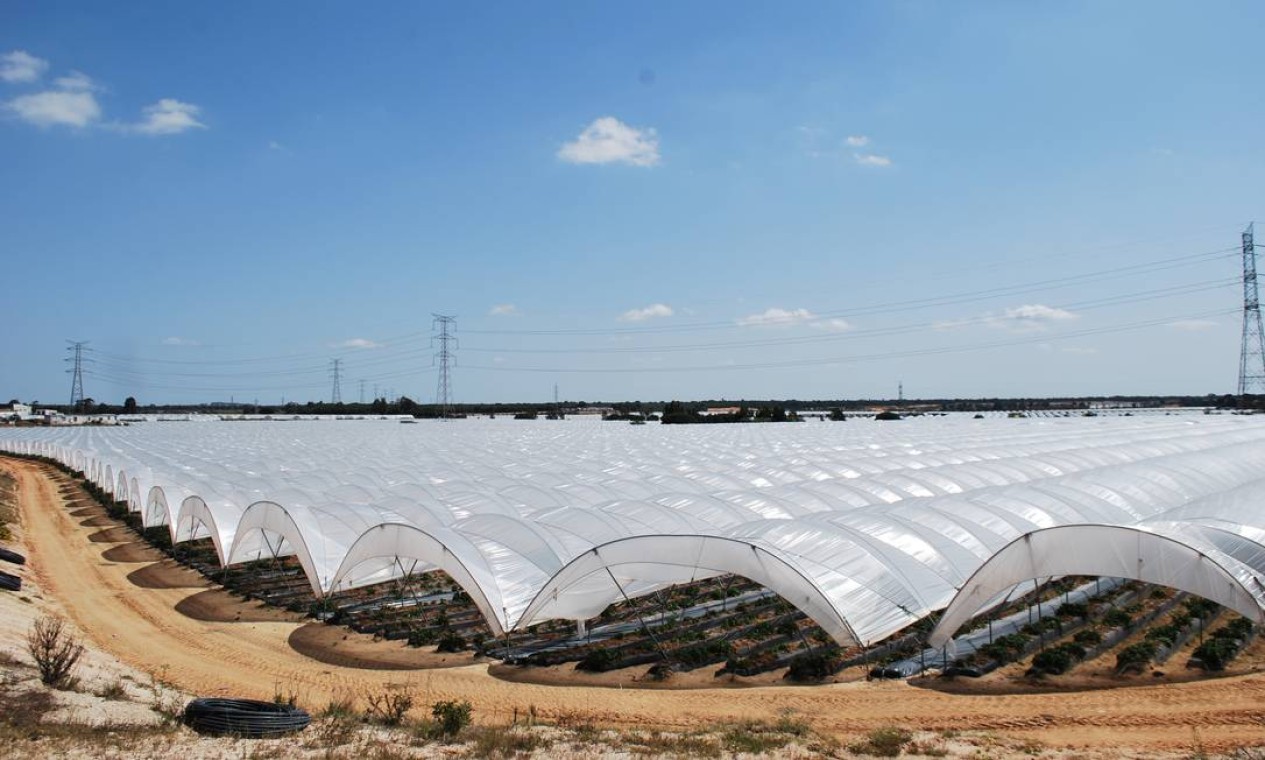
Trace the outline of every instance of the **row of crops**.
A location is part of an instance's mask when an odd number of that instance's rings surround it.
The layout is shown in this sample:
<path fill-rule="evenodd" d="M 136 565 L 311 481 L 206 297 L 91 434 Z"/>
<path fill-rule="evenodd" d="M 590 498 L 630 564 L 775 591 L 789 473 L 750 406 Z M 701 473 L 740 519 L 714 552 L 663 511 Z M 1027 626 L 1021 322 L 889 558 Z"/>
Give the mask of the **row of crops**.
<path fill-rule="evenodd" d="M 1048 678 L 1069 674 L 1081 664 L 1091 661 L 1109 666 L 1116 676 L 1137 675 L 1164 665 L 1194 640 L 1198 643 L 1184 665 L 1209 671 L 1223 670 L 1251 641 L 1255 632 L 1250 621 L 1234 613 L 1226 614 L 1217 604 L 1198 597 L 1137 583 L 1131 583 L 1087 602 L 1060 605 L 1053 616 L 1040 618 L 1017 632 L 1000 636 L 955 662 L 948 673 L 976 676 L 1013 663 L 1028 663 L 1027 677 Z"/>

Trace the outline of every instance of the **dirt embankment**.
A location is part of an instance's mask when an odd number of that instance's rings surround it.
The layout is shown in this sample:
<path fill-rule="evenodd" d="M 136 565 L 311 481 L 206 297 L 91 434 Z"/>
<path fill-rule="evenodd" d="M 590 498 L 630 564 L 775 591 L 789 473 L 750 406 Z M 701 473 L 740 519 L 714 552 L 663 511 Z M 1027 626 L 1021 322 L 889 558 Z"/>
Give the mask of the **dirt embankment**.
<path fill-rule="evenodd" d="M 1118 688 L 1067 690 L 1051 693 L 958 693 L 901 683 L 852 683 L 813 687 L 762 686 L 740 689 L 655 690 L 514 683 L 492 677 L 485 662 L 461 666 L 415 659 L 394 642 L 377 642 L 333 628 L 314 627 L 292 615 L 245 602 L 212 587 L 204 578 L 140 544 L 131 532 L 101 523 L 101 510 L 84 504 L 50 477 L 50 471 L 35 463 L 0 460 L 17 478 L 27 542 L 32 547 L 31 572 L 98 647 L 141 671 L 158 674 L 194 694 L 270 697 L 279 690 L 296 693 L 304 704 L 319 706 L 336 697 L 360 694 L 395 683 L 414 686 L 423 705 L 439 699 L 469 699 L 479 721 L 505 721 L 532 708 L 543 717 L 581 717 L 597 726 L 683 729 L 735 719 L 774 720 L 790 711 L 823 732 L 851 736 L 895 723 L 929 731 L 991 730 L 1063 747 L 1189 750 L 1196 735 L 1209 750 L 1262 742 L 1265 737 L 1265 674 L 1254 674 L 1178 684 L 1152 685 L 1144 678 L 1121 682 Z"/>

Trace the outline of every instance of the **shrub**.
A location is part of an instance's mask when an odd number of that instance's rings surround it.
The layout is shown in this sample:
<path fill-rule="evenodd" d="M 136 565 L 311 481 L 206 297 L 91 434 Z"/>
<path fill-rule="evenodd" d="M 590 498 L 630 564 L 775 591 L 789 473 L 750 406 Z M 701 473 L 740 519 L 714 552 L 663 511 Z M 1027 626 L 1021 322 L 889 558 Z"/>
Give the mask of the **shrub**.
<path fill-rule="evenodd" d="M 436 727 L 441 736 L 448 738 L 456 736 L 459 732 L 471 723 L 472 705 L 467 701 L 439 701 L 432 706 L 432 715 L 436 722 Z"/>
<path fill-rule="evenodd" d="M 1253 627 L 1251 621 L 1242 617 L 1238 617 L 1223 628 L 1213 634 L 1214 637 L 1221 637 L 1241 640 L 1245 640 L 1251 633 Z"/>
<path fill-rule="evenodd" d="M 126 701 L 128 698 L 127 690 L 120 678 L 115 678 L 114 680 L 106 683 L 98 690 L 93 693 L 103 699 L 111 700 Z"/>
<path fill-rule="evenodd" d="M 433 629 L 429 628 L 410 630 L 407 639 L 407 645 L 413 647 L 420 647 L 429 645 L 435 643 L 436 639 L 436 635 Z"/>
<path fill-rule="evenodd" d="M 1154 642 L 1144 641 L 1125 648 L 1117 654 L 1117 672 L 1136 667 L 1145 667 L 1152 660 L 1158 648 Z"/>
<path fill-rule="evenodd" d="M 347 693 L 342 693 L 331 698 L 324 708 L 319 712 L 319 717 L 324 718 L 346 718 L 355 716 L 354 701 L 351 695 Z"/>
<path fill-rule="evenodd" d="M 896 757 L 900 755 L 903 749 L 912 739 L 912 733 L 905 729 L 897 727 L 883 727 L 871 731 L 863 741 L 852 744 L 848 747 L 853 753 L 881 757 Z"/>
<path fill-rule="evenodd" d="M 1033 659 L 1033 669 L 1043 673 L 1062 674 L 1072 665 L 1071 658 L 1062 650 L 1056 648 L 1046 650 L 1037 654 Z"/>
<path fill-rule="evenodd" d="M 1060 674 L 1066 672 L 1074 663 L 1083 659 L 1086 653 L 1085 649 L 1076 643 L 1065 643 L 1041 652 L 1033 658 L 1033 668 L 1041 673 Z"/>
<path fill-rule="evenodd" d="M 43 683 L 56 688 L 63 688 L 72 685 L 73 680 L 71 675 L 83 653 L 84 649 L 74 635 L 65 629 L 64 621 L 60 618 L 52 616 L 44 616 L 34 621 L 27 639 L 28 651 L 36 663 Z"/>
<path fill-rule="evenodd" d="M 791 660 L 786 676 L 789 680 L 800 681 L 818 681 L 833 675 L 838 665 L 837 657 L 834 653 L 816 652 L 809 652 L 797 656 Z"/>
<path fill-rule="evenodd" d="M 454 632 L 448 631 L 439 636 L 436 648 L 436 652 L 448 653 L 460 652 L 466 650 L 467 644 L 464 638 Z"/>
<path fill-rule="evenodd" d="M 1032 638 L 1028 634 L 1021 633 L 1003 635 L 997 638 L 990 644 L 980 648 L 979 652 L 990 658 L 1001 660 L 1016 657 L 1022 652 Z"/>
<path fill-rule="evenodd" d="M 603 647 L 598 647 L 589 651 L 576 665 L 576 669 L 588 672 L 604 672 L 613 668 L 617 662 L 618 658 L 614 651 Z"/>
<path fill-rule="evenodd" d="M 1161 644 L 1167 647 L 1171 647 L 1177 639 L 1180 633 L 1179 629 L 1172 625 L 1165 625 L 1163 626 L 1158 626 L 1147 631 L 1145 637 L 1147 641 L 1153 641 Z"/>
<path fill-rule="evenodd" d="M 1082 645 L 1093 646 L 1102 642 L 1102 636 L 1098 631 L 1094 630 L 1086 629 L 1077 632 L 1073 637 L 1073 641 Z"/>
<path fill-rule="evenodd" d="M 468 739 L 472 740 L 471 755 L 480 758 L 515 758 L 532 756 L 534 752 L 545 744 L 545 740 L 538 734 L 515 727 L 485 726 L 478 728 Z"/>
<path fill-rule="evenodd" d="M 1218 603 L 1201 598 L 1189 598 L 1184 603 L 1186 609 L 1191 616 L 1205 620 L 1212 616 L 1220 607 Z"/>
<path fill-rule="evenodd" d="M 1238 648 L 1235 642 L 1228 638 L 1217 638 L 1213 637 L 1205 640 L 1193 653 L 1193 657 L 1197 658 L 1202 662 L 1205 669 L 1216 671 L 1222 670 L 1229 661 L 1237 654 Z"/>
<path fill-rule="evenodd" d="M 1111 609 L 1103 616 L 1103 623 L 1113 628 L 1124 628 L 1129 626 L 1132 622 L 1132 617 L 1124 611 L 1119 609 Z"/>
<path fill-rule="evenodd" d="M 1056 612 L 1056 616 L 1060 618 L 1083 618 L 1087 616 L 1088 612 L 1088 608 L 1086 604 L 1069 602 L 1061 605 Z"/>
<path fill-rule="evenodd" d="M 405 689 L 389 687 L 380 692 L 368 691 L 364 697 L 366 707 L 364 713 L 365 717 L 368 721 L 390 726 L 397 726 L 401 724 L 407 714 L 413 707 L 414 699 L 411 693 Z"/>

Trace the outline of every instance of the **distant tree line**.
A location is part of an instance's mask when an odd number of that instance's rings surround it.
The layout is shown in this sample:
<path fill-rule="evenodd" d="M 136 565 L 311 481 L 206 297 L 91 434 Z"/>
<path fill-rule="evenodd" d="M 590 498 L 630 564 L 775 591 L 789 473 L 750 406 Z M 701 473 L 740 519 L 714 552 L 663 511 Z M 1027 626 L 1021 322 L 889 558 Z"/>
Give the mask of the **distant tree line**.
<path fill-rule="evenodd" d="M 805 410 L 827 410 L 833 418 L 842 418 L 843 413 L 882 408 L 910 407 L 923 411 L 968 412 L 998 412 L 1054 410 L 1078 411 L 1103 406 L 1187 407 L 1208 406 L 1224 409 L 1265 410 L 1265 395 L 1211 395 L 1054 397 L 1048 398 L 898 399 L 716 399 L 689 401 L 562 402 L 556 406 L 551 403 L 476 403 L 452 405 L 453 416 L 513 415 L 535 413 L 541 416 L 596 407 L 615 411 L 607 416 L 623 420 L 661 415 L 668 424 L 718 423 L 754 420 L 780 421 L 793 419 Z M 31 404 L 71 414 L 164 414 L 178 413 L 288 415 L 409 415 L 419 418 L 438 418 L 442 412 L 437 405 L 419 403 L 406 396 L 393 400 L 379 398 L 367 403 L 290 402 L 283 405 L 261 405 L 226 402 L 183 404 L 140 405 L 131 395 L 118 405 L 87 398 L 75 405 Z M 703 415 L 708 408 L 737 407 L 738 413 Z"/>

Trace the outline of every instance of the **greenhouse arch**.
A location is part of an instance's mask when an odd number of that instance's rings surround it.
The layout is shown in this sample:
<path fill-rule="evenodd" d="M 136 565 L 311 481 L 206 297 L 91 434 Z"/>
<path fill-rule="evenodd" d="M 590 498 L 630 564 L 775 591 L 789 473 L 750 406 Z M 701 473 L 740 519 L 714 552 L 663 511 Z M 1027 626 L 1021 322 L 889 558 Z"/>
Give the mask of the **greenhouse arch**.
<path fill-rule="evenodd" d="M 263 550 L 267 549 L 273 558 L 293 553 L 299 561 L 317 599 L 325 595 L 321 580 L 305 538 L 295 519 L 282 505 L 269 501 L 260 501 L 250 505 L 242 515 L 234 535 L 233 544 L 225 566 L 263 558 Z M 264 541 L 262 547 L 255 539 L 255 533 Z M 254 557 L 242 556 L 254 552 Z M 278 539 L 274 546 L 273 537 Z M 284 551 L 288 544 L 290 551 Z"/>
<path fill-rule="evenodd" d="M 425 530 L 416 526 L 399 523 L 384 523 L 369 529 L 353 543 L 334 576 L 331 591 L 379 582 L 377 577 L 384 568 L 380 567 L 369 573 L 368 578 L 351 579 L 354 570 L 374 560 L 390 559 L 393 563 L 401 558 L 413 559 L 423 563 L 428 567 L 442 570 L 469 595 L 496 636 L 501 636 L 508 628 L 503 605 L 499 611 L 486 591 L 495 588 L 495 577 L 491 571 L 464 560 L 451 548 L 461 546 L 471 560 L 478 556 L 477 549 L 457 533 L 444 528 Z"/>
<path fill-rule="evenodd" d="M 697 580 L 724 574 L 741 576 L 768 588 L 802 611 L 840 643 L 862 643 L 850 624 L 818 586 L 792 562 L 752 542 L 712 535 L 642 535 L 617 540 L 594 547 L 566 564 L 536 595 L 513 627 L 518 630 L 548 619 L 586 620 L 596 616 L 610 604 L 646 591 L 627 591 L 627 587 L 641 581 L 659 585 Z"/>
<path fill-rule="evenodd" d="M 1189 537 L 1159 533 L 1145 527 L 1077 524 L 1047 528 L 1026 533 L 998 551 L 978 568 L 946 607 L 927 642 L 934 648 L 947 644 L 959 627 L 1011 588 L 1025 581 L 1067 575 L 1082 575 L 1126 578 L 1185 591 L 1225 605 L 1258 624 L 1265 623 L 1265 587 L 1252 568 Z"/>
<path fill-rule="evenodd" d="M 191 495 L 182 500 L 176 519 L 174 542 L 178 543 L 208 537 L 212 540 L 221 567 L 227 566 L 229 553 L 233 534 L 222 532 L 215 517 L 215 513 L 201 496 Z"/>

